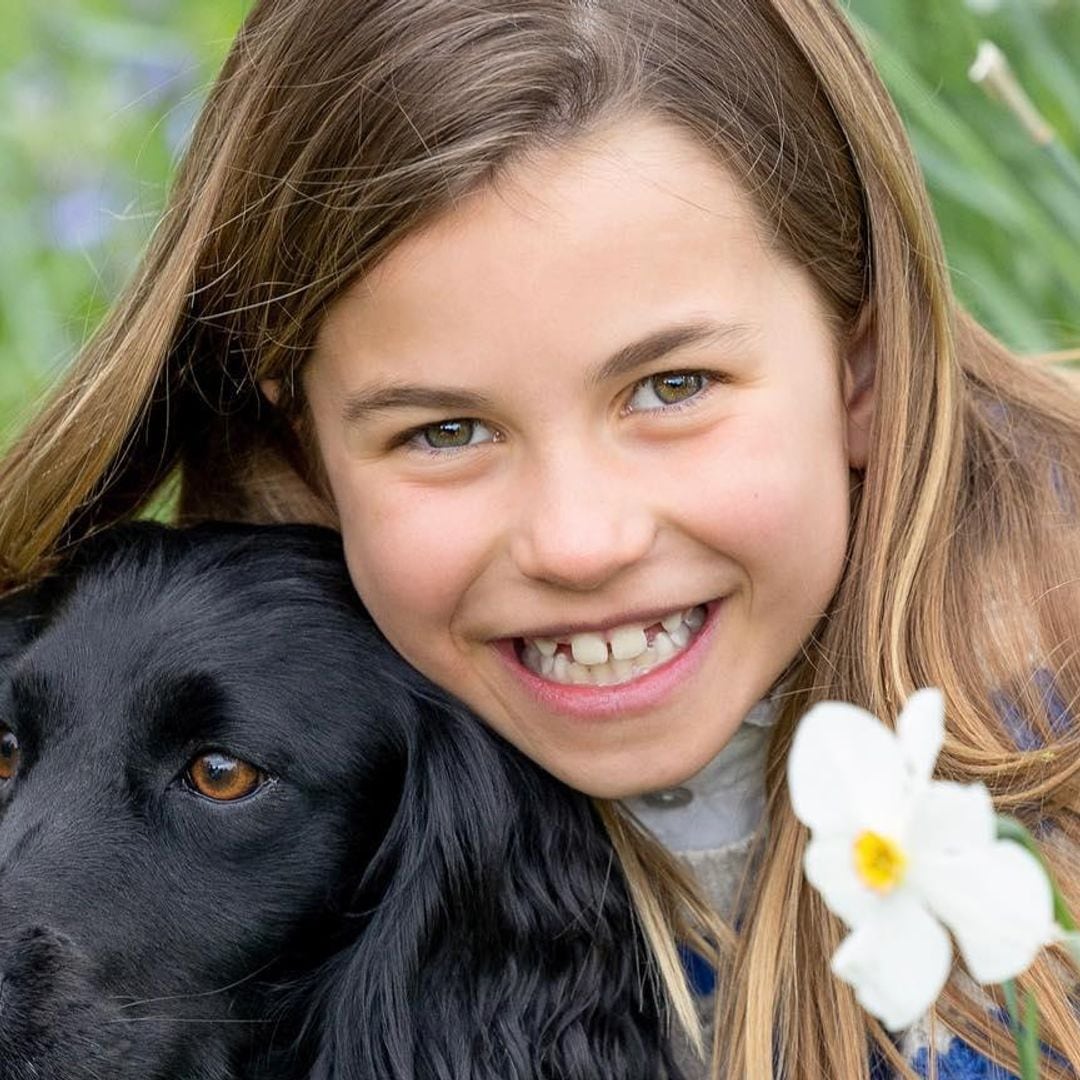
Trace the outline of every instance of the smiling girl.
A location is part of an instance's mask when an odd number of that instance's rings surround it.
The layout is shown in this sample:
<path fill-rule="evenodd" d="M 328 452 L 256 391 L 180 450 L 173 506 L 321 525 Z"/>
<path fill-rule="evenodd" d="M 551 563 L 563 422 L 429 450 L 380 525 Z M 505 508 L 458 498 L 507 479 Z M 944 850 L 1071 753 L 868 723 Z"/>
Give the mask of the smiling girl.
<path fill-rule="evenodd" d="M 340 528 L 354 585 L 399 652 L 542 766 L 602 802 L 681 1020 L 695 1027 L 671 944 L 692 922 L 714 937 L 721 976 L 710 1077 L 865 1077 L 873 1066 L 918 1076 L 938 1049 L 952 1076 L 986 1076 L 979 1052 L 1009 1062 L 1009 1038 L 960 976 L 941 999 L 931 1046 L 915 1031 L 895 1045 L 827 971 L 841 928 L 801 879 L 804 831 L 792 816 L 782 778 L 793 724 L 812 702 L 838 697 L 890 716 L 914 686 L 937 684 L 948 695 L 950 731 L 939 767 L 950 779 L 985 781 L 1003 809 L 1040 817 L 1067 893 L 1079 892 L 1070 863 L 1080 751 L 1068 721 L 1080 695 L 1080 400 L 1061 383 L 1013 357 L 955 305 L 923 185 L 889 101 L 838 9 L 822 0 L 263 0 L 252 12 L 213 91 L 140 274 L 11 453 L 0 473 L 0 567 L 8 587 L 35 578 L 88 532 L 145 507 L 162 485 L 178 477 L 179 519 L 317 520 Z M 1080 1065 L 1080 1033 L 1054 968 L 1035 969 L 1051 1077 Z M 630 807 L 697 870 L 696 882 L 626 815 Z M 758 846 L 737 908 L 732 904 L 754 838 Z"/>

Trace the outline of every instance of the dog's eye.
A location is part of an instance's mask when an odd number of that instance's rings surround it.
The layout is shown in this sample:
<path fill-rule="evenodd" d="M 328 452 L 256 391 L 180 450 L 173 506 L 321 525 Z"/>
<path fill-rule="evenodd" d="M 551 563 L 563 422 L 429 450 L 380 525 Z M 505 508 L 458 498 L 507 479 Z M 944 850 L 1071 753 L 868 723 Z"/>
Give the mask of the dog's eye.
<path fill-rule="evenodd" d="M 6 726 L 0 724 L 0 782 L 11 779 L 16 773 L 20 757 L 18 740 L 14 733 Z"/>
<path fill-rule="evenodd" d="M 216 801 L 227 802 L 236 801 L 254 793 L 268 778 L 264 772 L 250 763 L 218 751 L 212 751 L 204 754 L 193 760 L 188 767 L 186 777 L 189 784 L 197 793 Z"/>

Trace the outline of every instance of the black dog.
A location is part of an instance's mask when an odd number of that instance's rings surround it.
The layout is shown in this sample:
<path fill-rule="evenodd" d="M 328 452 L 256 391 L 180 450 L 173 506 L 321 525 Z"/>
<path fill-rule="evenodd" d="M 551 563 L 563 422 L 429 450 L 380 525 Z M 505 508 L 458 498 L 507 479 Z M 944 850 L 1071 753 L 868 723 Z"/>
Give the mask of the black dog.
<path fill-rule="evenodd" d="M 538 769 L 410 669 L 382 640 L 355 598 L 334 533 L 300 527 L 207 526 L 180 532 L 146 524 L 117 530 L 89 544 L 68 571 L 0 607 L 0 1080 L 537 1080 L 652 1080 L 679 1075 L 666 1050 L 664 1013 L 617 863 L 589 802 Z"/>

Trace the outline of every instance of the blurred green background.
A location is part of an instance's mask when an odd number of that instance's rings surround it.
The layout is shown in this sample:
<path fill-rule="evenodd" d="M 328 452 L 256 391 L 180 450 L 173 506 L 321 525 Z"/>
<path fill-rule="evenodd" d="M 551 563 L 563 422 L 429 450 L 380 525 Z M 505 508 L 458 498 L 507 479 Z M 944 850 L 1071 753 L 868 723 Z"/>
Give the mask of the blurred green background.
<path fill-rule="evenodd" d="M 165 196 L 171 167 L 182 148 L 205 91 L 249 0 L 0 0 L 0 442 L 10 435 L 42 389 L 100 318 L 146 242 Z M 1012 346 L 1030 353 L 1080 348 L 1080 66 L 1080 0 L 851 0 L 850 7 L 907 121 L 935 200 L 957 291 L 982 320 Z M 980 39 L 1000 45 L 1030 96 L 1058 134 L 1057 157 L 1036 146 L 1013 116 L 967 78 Z"/>

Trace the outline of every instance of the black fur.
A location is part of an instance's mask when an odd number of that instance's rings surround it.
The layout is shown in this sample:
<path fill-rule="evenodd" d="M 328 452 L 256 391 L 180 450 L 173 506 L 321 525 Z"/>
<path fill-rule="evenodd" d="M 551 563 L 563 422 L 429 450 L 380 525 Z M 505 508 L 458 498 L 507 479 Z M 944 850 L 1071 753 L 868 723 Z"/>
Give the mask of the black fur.
<path fill-rule="evenodd" d="M 354 596 L 334 533 L 302 527 L 207 526 L 181 532 L 143 524 L 117 530 L 89 544 L 66 574 L 0 606 L 0 722 L 17 736 L 21 763 L 13 779 L 0 782 L 0 1080 L 598 1080 L 652 1080 L 678 1076 L 666 1049 L 661 1006 L 620 872 L 589 801 L 538 769 L 407 666 L 381 639 Z M 212 803 L 185 784 L 186 764 L 207 749 L 224 750 L 261 767 L 273 778 L 254 794 L 234 804 Z"/>

